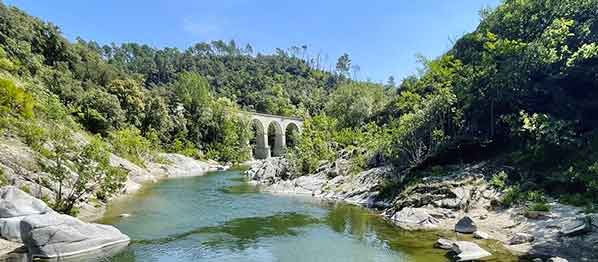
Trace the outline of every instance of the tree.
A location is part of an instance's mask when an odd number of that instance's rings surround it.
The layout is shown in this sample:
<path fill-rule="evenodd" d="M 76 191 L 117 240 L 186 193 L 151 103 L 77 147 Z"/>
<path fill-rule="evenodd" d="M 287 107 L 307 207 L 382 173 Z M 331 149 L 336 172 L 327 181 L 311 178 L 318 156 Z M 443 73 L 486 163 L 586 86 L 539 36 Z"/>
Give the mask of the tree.
<path fill-rule="evenodd" d="M 341 86 L 331 94 L 330 99 L 326 107 L 326 111 L 329 115 L 338 119 L 340 127 L 358 127 L 364 124 L 366 124 L 370 117 L 382 110 L 388 101 L 383 87 L 380 85 L 368 83 L 350 83 Z"/>
<path fill-rule="evenodd" d="M 336 70 L 342 74 L 348 77 L 349 77 L 349 72 L 351 68 L 351 60 L 348 54 L 346 53 L 345 53 L 339 57 L 336 64 Z"/>
<path fill-rule="evenodd" d="M 390 75 L 385 86 L 385 88 L 390 89 L 395 89 L 397 86 L 397 84 L 396 84 L 394 76 Z"/>
<path fill-rule="evenodd" d="M 121 108 L 118 98 L 115 96 L 99 90 L 90 90 L 83 94 L 78 114 L 80 120 L 85 127 L 92 133 L 98 133 L 103 135 L 107 135 L 109 131 L 119 128 L 124 122 L 124 112 Z"/>
<path fill-rule="evenodd" d="M 95 137 L 81 148 L 73 139 L 70 131 L 59 127 L 55 127 L 52 132 L 51 137 L 53 145 L 51 150 L 46 153 L 48 158 L 53 161 L 43 165 L 44 170 L 49 173 L 47 182 L 55 191 L 55 197 L 51 205 L 53 209 L 59 212 L 67 214 L 76 215 L 77 211 L 76 208 L 79 203 L 87 202 L 92 196 L 101 201 L 106 201 L 112 196 L 120 191 L 124 186 L 127 176 L 127 172 L 119 168 L 110 166 L 110 151 L 108 145 L 102 141 L 100 137 Z"/>
<path fill-rule="evenodd" d="M 139 82 L 132 79 L 128 79 L 122 80 L 118 79 L 111 82 L 108 88 L 109 93 L 115 95 L 118 99 L 120 103 L 121 107 L 126 113 L 125 119 L 126 117 L 127 122 L 137 127 L 140 127 L 144 118 L 145 108 L 145 94 Z"/>

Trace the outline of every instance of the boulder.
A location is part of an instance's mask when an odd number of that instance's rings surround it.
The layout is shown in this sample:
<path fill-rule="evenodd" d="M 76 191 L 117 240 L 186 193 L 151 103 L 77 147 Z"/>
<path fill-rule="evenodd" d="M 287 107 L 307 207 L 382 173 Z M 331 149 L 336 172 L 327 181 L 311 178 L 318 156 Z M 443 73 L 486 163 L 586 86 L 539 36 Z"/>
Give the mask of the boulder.
<path fill-rule="evenodd" d="M 31 196 L 28 194 L 13 186 L 8 186 L 0 188 L 0 218 L 8 218 L 25 216 L 37 214 L 43 214 L 52 211 L 44 202 Z"/>
<path fill-rule="evenodd" d="M 457 261 L 466 261 L 477 260 L 491 256 L 492 254 L 478 246 L 478 245 L 472 242 L 464 241 L 455 241 L 452 246 L 452 250 L 456 255 Z"/>
<path fill-rule="evenodd" d="M 271 185 L 276 183 L 281 180 L 284 180 L 288 178 L 288 162 L 283 158 L 277 158 L 273 157 L 265 160 L 259 161 L 254 164 L 251 169 L 246 171 L 245 173 L 251 180 L 256 181 L 262 184 L 267 185 Z"/>
<path fill-rule="evenodd" d="M 166 172 L 169 177 L 175 177 L 196 176 L 205 174 L 208 170 L 210 165 L 204 162 L 202 162 L 186 156 L 178 154 L 161 154 L 160 156 L 167 160 L 170 163 L 161 166 Z"/>
<path fill-rule="evenodd" d="M 516 233 L 508 242 L 509 245 L 516 245 L 531 242 L 535 239 L 533 235 L 525 233 Z"/>
<path fill-rule="evenodd" d="M 7 240 L 15 242 L 21 242 L 20 224 L 22 219 L 27 216 L 55 212 L 42 201 L 33 197 L 14 186 L 0 187 L 0 236 Z"/>
<path fill-rule="evenodd" d="M 592 231 L 592 218 L 589 216 L 584 218 L 582 222 L 579 222 L 571 226 L 566 226 L 565 229 L 560 232 L 565 236 L 570 237 L 586 234 Z"/>
<path fill-rule="evenodd" d="M 28 250 L 30 255 L 35 258 L 59 258 L 81 254 L 118 244 L 128 243 L 131 239 L 112 226 L 96 224 L 89 224 L 72 217 L 55 213 L 47 213 L 49 214 L 33 215 L 29 216 L 23 219 L 20 224 L 22 240 Z"/>
<path fill-rule="evenodd" d="M 424 228 L 435 227 L 440 221 L 432 216 L 430 214 L 425 208 L 404 208 L 392 216 L 392 220 L 399 226 L 403 228 L 409 229 L 418 228 Z"/>
<path fill-rule="evenodd" d="M 439 238 L 435 244 L 435 247 L 438 248 L 447 250 L 451 250 L 453 245 L 454 241 L 442 238 Z"/>
<path fill-rule="evenodd" d="M 488 239 L 491 237 L 486 233 L 478 230 L 473 233 L 473 237 L 477 239 Z"/>
<path fill-rule="evenodd" d="M 475 222 L 469 216 L 465 216 L 456 223 L 455 227 L 455 231 L 461 233 L 469 234 L 473 233 L 477 230 L 477 226 Z"/>
<path fill-rule="evenodd" d="M 568 260 L 560 257 L 553 257 L 551 258 L 550 258 L 546 261 L 549 262 L 568 262 Z"/>

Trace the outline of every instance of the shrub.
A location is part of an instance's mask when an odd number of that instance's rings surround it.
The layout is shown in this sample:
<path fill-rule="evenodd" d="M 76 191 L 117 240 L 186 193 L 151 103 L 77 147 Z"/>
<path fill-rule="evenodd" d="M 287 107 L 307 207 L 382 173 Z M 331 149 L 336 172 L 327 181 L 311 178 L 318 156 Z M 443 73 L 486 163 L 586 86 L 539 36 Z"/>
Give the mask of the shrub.
<path fill-rule="evenodd" d="M 176 153 L 184 155 L 190 157 L 195 158 L 200 158 L 199 151 L 195 145 L 191 142 L 186 140 L 176 139 L 175 140 L 170 147 L 170 151 Z"/>
<path fill-rule="evenodd" d="M 22 185 L 18 188 L 22 191 L 26 193 L 31 195 L 32 193 L 32 191 L 30 187 L 26 185 Z"/>
<path fill-rule="evenodd" d="M 14 82 L 8 79 L 0 78 L 0 113 L 5 114 L 12 114 L 16 116 L 22 116 L 26 118 L 30 118 L 34 115 L 33 108 L 34 110 L 35 101 L 31 94 L 25 90 L 16 86 Z"/>
<path fill-rule="evenodd" d="M 501 199 L 501 202 L 505 207 L 509 207 L 515 204 L 519 203 L 519 202 L 522 198 L 522 192 L 519 187 L 520 186 L 511 186 L 506 189 Z"/>
<path fill-rule="evenodd" d="M 528 208 L 529 211 L 535 211 L 546 212 L 550 211 L 550 207 L 547 203 L 539 202 L 535 202 L 537 203 L 532 203 Z"/>
<path fill-rule="evenodd" d="M 110 156 L 109 146 L 99 137 L 94 137 L 88 144 L 81 148 L 73 141 L 70 131 L 63 129 L 55 129 L 52 134 L 52 141 L 53 145 L 49 153 L 49 157 L 52 161 L 51 163 L 41 162 L 44 171 L 49 173 L 48 178 L 56 188 L 56 196 L 51 205 L 52 208 L 59 212 L 72 215 L 76 215 L 78 212 L 77 204 L 83 202 L 87 202 L 90 196 L 94 196 L 100 200 L 105 201 L 122 189 L 127 178 L 127 173 L 120 168 L 112 167 L 109 162 Z"/>
<path fill-rule="evenodd" d="M 0 169 L 0 187 L 4 186 L 9 184 L 9 182 L 5 174 L 4 173 L 3 169 Z"/>
<path fill-rule="evenodd" d="M 505 171 L 500 171 L 500 172 L 496 174 L 491 178 L 490 183 L 491 186 L 496 189 L 501 190 L 505 188 L 507 183 L 508 175 Z"/>
<path fill-rule="evenodd" d="M 35 150 L 39 151 L 48 138 L 48 134 L 46 129 L 42 127 L 35 121 L 16 121 L 15 125 L 17 129 L 18 135 L 23 138 L 25 143 Z"/>
<path fill-rule="evenodd" d="M 330 117 L 323 115 L 319 115 L 305 121 L 302 133 L 298 137 L 297 145 L 295 149 L 289 151 L 288 157 L 295 172 L 301 174 L 307 174 L 311 173 L 317 169 L 322 161 L 333 161 L 336 157 L 336 149 L 334 145 L 331 141 L 334 141 L 336 125 L 336 120 Z"/>
<path fill-rule="evenodd" d="M 145 159 L 149 158 L 151 153 L 151 144 L 145 137 L 141 136 L 140 131 L 135 128 L 127 128 L 110 133 L 109 137 L 112 145 L 116 153 L 132 162 L 143 166 Z"/>

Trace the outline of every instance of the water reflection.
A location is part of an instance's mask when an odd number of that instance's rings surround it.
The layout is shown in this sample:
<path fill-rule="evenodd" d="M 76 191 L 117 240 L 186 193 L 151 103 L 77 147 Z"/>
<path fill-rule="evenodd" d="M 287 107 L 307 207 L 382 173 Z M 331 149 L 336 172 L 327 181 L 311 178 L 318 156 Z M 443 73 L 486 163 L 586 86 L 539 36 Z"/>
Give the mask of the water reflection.
<path fill-rule="evenodd" d="M 444 251 L 432 248 L 438 235 L 428 232 L 406 232 L 398 229 L 371 211 L 351 205 L 315 200 L 309 197 L 281 196 L 259 193 L 256 187 L 248 184 L 238 172 L 225 172 L 204 177 L 168 180 L 152 185 L 150 189 L 121 203 L 116 203 L 108 209 L 106 222 L 113 224 L 134 239 L 131 245 L 125 250 L 112 257 L 109 261 L 119 262 L 146 261 L 277 261 L 285 262 L 308 261 L 344 262 L 349 261 L 424 261 L 428 262 L 447 261 Z M 121 213 L 134 214 L 129 218 L 115 219 Z M 507 261 L 508 256 L 502 256 L 500 261 Z"/>

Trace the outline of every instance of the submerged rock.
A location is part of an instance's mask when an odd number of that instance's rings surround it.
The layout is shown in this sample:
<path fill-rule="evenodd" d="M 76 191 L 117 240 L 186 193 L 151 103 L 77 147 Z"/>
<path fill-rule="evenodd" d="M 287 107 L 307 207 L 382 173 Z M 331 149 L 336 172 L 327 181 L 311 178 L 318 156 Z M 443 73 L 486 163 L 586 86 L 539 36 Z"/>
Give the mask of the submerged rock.
<path fill-rule="evenodd" d="M 32 257 L 45 258 L 58 258 L 76 255 L 106 247 L 118 244 L 126 243 L 130 241 L 129 237 L 123 234 L 114 227 L 106 225 L 84 223 L 78 219 L 65 215 L 54 213 L 27 216 L 20 223 L 22 240 Z"/>
<path fill-rule="evenodd" d="M 452 250 L 456 255 L 457 261 L 468 261 L 477 260 L 491 256 L 492 254 L 478 246 L 478 245 L 472 242 L 464 241 L 455 241 L 452 246 Z"/>
<path fill-rule="evenodd" d="M 442 238 L 439 238 L 435 244 L 435 247 L 438 248 L 447 250 L 451 250 L 453 245 L 454 241 Z"/>
<path fill-rule="evenodd" d="M 461 219 L 455 224 L 455 231 L 460 233 L 471 234 L 477 231 L 477 227 L 473 219 L 468 216 L 466 216 Z"/>

